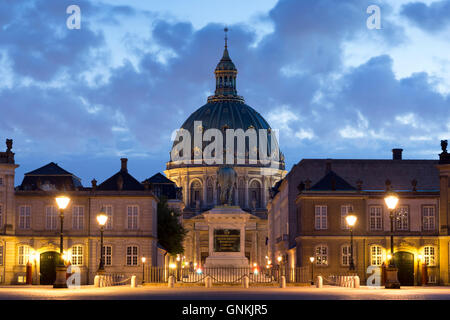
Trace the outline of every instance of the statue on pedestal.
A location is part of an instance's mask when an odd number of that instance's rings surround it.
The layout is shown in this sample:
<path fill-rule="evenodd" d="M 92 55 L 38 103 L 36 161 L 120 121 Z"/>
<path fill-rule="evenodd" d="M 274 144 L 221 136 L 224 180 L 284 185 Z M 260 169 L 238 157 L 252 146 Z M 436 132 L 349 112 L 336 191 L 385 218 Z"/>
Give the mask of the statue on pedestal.
<path fill-rule="evenodd" d="M 221 166 L 217 172 L 217 182 L 220 187 L 220 205 L 227 205 L 231 206 L 233 202 L 233 189 L 235 185 L 237 179 L 237 175 L 234 169 L 230 166 Z"/>

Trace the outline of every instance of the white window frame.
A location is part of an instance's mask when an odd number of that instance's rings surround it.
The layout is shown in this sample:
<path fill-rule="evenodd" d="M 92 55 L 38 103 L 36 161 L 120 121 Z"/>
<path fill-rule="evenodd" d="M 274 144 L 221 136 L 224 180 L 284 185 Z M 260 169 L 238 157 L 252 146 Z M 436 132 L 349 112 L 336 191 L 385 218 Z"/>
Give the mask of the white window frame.
<path fill-rule="evenodd" d="M 399 214 L 396 218 L 395 225 L 396 230 L 401 231 L 409 231 L 409 217 L 410 213 L 409 210 L 409 206 L 405 205 L 401 205 L 403 206 L 399 206 L 398 211 L 403 210 L 403 215 L 406 210 L 406 215 L 404 216 L 400 216 Z"/>
<path fill-rule="evenodd" d="M 84 206 L 79 205 L 75 205 L 72 209 L 72 229 L 75 230 L 83 230 L 84 228 Z"/>
<path fill-rule="evenodd" d="M 83 256 L 84 252 L 84 248 L 83 245 L 74 245 L 71 250 L 71 264 L 74 266 L 82 266 L 84 262 L 84 258 Z"/>
<path fill-rule="evenodd" d="M 327 228 L 327 216 L 328 206 L 326 205 L 316 205 L 315 208 L 315 223 L 314 221 L 315 226 L 315 230 L 326 230 Z"/>
<path fill-rule="evenodd" d="M 106 230 L 112 230 L 113 226 L 113 206 L 108 204 L 104 205 L 103 204 L 103 209 L 105 213 L 108 217 L 105 227 Z"/>
<path fill-rule="evenodd" d="M 139 249 L 137 245 L 130 245 L 126 247 L 126 266 L 138 266 Z"/>
<path fill-rule="evenodd" d="M 350 227 L 347 222 L 346 218 L 349 213 L 353 212 L 353 205 L 349 204 L 347 204 L 341 206 L 341 229 L 344 230 L 349 230 L 350 228 Z"/>
<path fill-rule="evenodd" d="M 137 205 L 128 205 L 127 208 L 127 229 L 132 230 L 138 230 L 139 226 L 139 206 Z"/>
<path fill-rule="evenodd" d="M 105 267 L 106 266 L 112 266 L 112 246 L 110 245 L 106 245 L 102 246 L 104 247 L 103 253 L 104 257 L 103 259 Z"/>
<path fill-rule="evenodd" d="M 328 246 L 323 244 L 319 244 L 314 247 L 314 250 L 315 264 L 319 266 L 328 266 L 328 261 L 329 261 L 328 257 L 329 255 L 329 251 Z"/>
<path fill-rule="evenodd" d="M 29 205 L 23 205 L 19 207 L 19 229 L 26 230 L 30 229 L 31 227 L 31 206 Z"/>
<path fill-rule="evenodd" d="M 426 245 L 428 246 L 424 246 L 423 252 L 423 256 L 424 262 L 427 266 L 436 266 L 436 247 L 432 245 Z"/>
<path fill-rule="evenodd" d="M 56 230 L 57 228 L 57 219 L 58 215 L 56 206 L 46 206 L 45 211 L 46 213 L 45 217 L 46 225 L 46 230 Z"/>
<path fill-rule="evenodd" d="M 375 266 L 381 266 L 383 262 L 383 247 L 380 245 L 371 245 L 370 248 L 370 265 Z"/>
<path fill-rule="evenodd" d="M 29 262 L 30 258 L 30 246 L 26 245 L 22 245 L 18 246 L 18 265 L 25 265 Z"/>
<path fill-rule="evenodd" d="M 4 256 L 4 248 L 3 244 L 0 244 L 0 266 L 3 266 Z"/>
<path fill-rule="evenodd" d="M 433 205 L 424 205 L 422 208 L 422 227 L 423 231 L 435 231 L 436 229 L 436 207 Z"/>
<path fill-rule="evenodd" d="M 3 205 L 4 204 L 0 203 L 0 227 L 2 227 L 4 223 L 3 222 Z"/>
<path fill-rule="evenodd" d="M 370 206 L 369 209 L 369 227 L 370 231 L 382 231 L 383 229 L 383 210 L 382 206 Z"/>
<path fill-rule="evenodd" d="M 341 257 L 340 262 L 341 260 L 341 266 L 348 266 L 350 265 L 351 253 L 351 244 L 343 244 L 341 247 Z M 353 247 L 353 260 L 354 264 L 356 260 L 355 251 L 355 247 Z"/>

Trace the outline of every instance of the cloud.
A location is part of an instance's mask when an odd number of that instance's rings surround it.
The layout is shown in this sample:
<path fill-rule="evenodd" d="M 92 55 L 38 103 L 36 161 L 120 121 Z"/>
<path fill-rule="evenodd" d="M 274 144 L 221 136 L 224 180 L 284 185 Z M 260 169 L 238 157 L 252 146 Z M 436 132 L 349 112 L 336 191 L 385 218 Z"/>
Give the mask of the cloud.
<path fill-rule="evenodd" d="M 401 9 L 401 14 L 407 18 L 416 25 L 425 30 L 429 32 L 433 32 L 443 30 L 450 25 L 450 0 L 443 0 L 439 1 L 435 1 L 428 5 L 422 2 L 415 2 L 404 4 Z"/>

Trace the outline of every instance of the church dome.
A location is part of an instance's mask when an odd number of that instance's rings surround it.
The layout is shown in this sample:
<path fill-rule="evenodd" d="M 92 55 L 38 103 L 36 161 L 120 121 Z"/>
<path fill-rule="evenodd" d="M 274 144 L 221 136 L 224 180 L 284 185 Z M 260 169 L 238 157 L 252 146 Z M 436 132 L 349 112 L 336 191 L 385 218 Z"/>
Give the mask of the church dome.
<path fill-rule="evenodd" d="M 189 131 L 191 138 L 192 150 L 194 150 L 194 136 L 195 132 L 204 132 L 209 129 L 219 129 L 223 134 L 223 150 L 226 151 L 226 129 L 241 129 L 245 132 L 249 129 L 253 129 L 256 131 L 257 143 L 257 148 L 260 149 L 260 138 L 258 134 L 259 130 L 263 129 L 267 131 L 267 152 L 268 156 L 278 153 L 279 157 L 279 169 L 284 169 L 284 159 L 279 149 L 277 140 L 270 137 L 274 134 L 267 121 L 254 109 L 246 104 L 242 96 L 237 95 L 236 82 L 237 70 L 229 55 L 227 44 L 227 38 L 225 38 L 225 46 L 223 55 L 215 70 L 216 86 L 215 94 L 209 97 L 207 103 L 191 114 L 180 128 Z M 245 157 L 248 164 L 248 156 L 251 151 L 247 140 L 245 147 Z M 179 141 L 177 138 L 172 147 L 172 152 L 179 152 L 175 149 Z M 237 147 L 236 141 L 234 154 L 236 165 Z M 201 127 L 195 128 L 196 122 L 201 122 Z M 277 150 L 273 150 L 271 140 L 275 141 L 274 145 Z M 203 142 L 203 149 L 211 142 Z M 259 150 L 252 150 L 257 153 L 259 158 Z M 192 159 L 194 159 L 194 152 L 192 152 Z"/>

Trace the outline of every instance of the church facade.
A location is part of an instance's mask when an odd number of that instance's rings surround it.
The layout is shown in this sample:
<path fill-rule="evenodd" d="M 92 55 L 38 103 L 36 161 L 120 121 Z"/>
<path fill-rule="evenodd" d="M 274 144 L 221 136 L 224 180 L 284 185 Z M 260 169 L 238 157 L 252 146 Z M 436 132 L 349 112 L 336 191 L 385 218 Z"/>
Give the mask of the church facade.
<path fill-rule="evenodd" d="M 268 145 L 264 150 L 268 154 L 279 154 L 277 158 L 268 165 L 261 164 L 258 160 L 256 164 L 250 160 L 252 152 L 259 158 L 259 149 L 266 143 L 257 135 L 257 144 L 252 148 L 249 138 L 245 143 L 245 148 L 239 152 L 237 143 L 230 148 L 228 144 L 233 137 L 227 136 L 227 131 L 234 130 L 264 132 L 271 136 L 271 128 L 265 119 L 255 110 L 246 104 L 244 98 L 237 94 L 236 85 L 237 70 L 229 55 L 226 43 L 223 55 L 215 70 L 216 87 L 215 94 L 209 97 L 207 103 L 195 111 L 183 124 L 180 130 L 185 130 L 193 138 L 195 134 L 204 133 L 209 129 L 216 129 L 223 134 L 223 152 L 231 152 L 232 163 L 225 163 L 236 172 L 235 186 L 230 192 L 231 201 L 229 205 L 236 207 L 246 215 L 240 238 L 242 246 L 243 253 L 250 264 L 265 265 L 267 252 L 268 234 L 266 205 L 270 198 L 269 191 L 285 174 L 283 154 L 279 151 L 277 142 Z M 183 223 L 188 232 L 185 241 L 185 260 L 198 265 L 204 265 L 207 259 L 215 251 L 211 243 L 214 239 L 210 232 L 212 227 L 208 222 L 206 217 L 210 210 L 222 204 L 220 200 L 221 186 L 218 180 L 218 170 L 224 165 L 219 163 L 207 163 L 205 157 L 197 159 L 194 154 L 200 150 L 205 150 L 207 143 L 203 142 L 196 146 L 192 138 L 192 154 L 188 161 L 178 161 L 175 157 L 179 151 L 175 140 L 171 154 L 171 160 L 167 163 L 165 173 L 167 177 L 183 189 L 183 201 L 185 205 L 183 213 Z"/>

